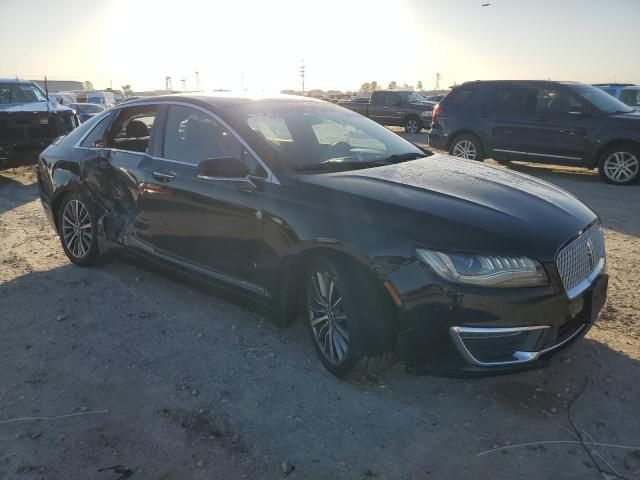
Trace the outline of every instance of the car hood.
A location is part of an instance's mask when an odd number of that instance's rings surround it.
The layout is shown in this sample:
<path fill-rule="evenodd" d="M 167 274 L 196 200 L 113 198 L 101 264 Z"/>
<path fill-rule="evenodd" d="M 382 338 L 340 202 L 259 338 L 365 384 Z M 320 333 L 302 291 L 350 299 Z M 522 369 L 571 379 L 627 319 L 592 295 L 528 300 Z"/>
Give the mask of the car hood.
<path fill-rule="evenodd" d="M 12 113 L 19 112 L 49 112 L 70 111 L 72 110 L 53 101 L 46 102 L 42 101 L 43 102 L 31 102 L 10 104 L 0 105 L 0 112 Z"/>
<path fill-rule="evenodd" d="M 560 247 L 597 219 L 596 214 L 571 194 L 549 183 L 505 168 L 489 166 L 479 162 L 460 159 L 447 155 L 437 154 L 430 157 L 404 163 L 355 171 L 302 176 L 299 180 L 302 189 L 312 193 L 322 189 L 332 208 L 336 208 L 336 194 L 344 204 L 341 210 L 345 214 L 352 214 L 356 222 L 366 218 L 380 226 L 410 233 L 415 241 L 428 247 L 446 250 L 470 251 L 528 255 L 541 261 L 553 261 Z"/>

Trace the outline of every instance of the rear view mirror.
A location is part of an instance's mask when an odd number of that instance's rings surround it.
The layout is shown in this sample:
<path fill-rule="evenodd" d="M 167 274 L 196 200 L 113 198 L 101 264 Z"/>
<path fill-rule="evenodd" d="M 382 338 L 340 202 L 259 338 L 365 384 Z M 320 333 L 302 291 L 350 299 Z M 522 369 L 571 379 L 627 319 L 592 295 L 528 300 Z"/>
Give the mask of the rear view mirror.
<path fill-rule="evenodd" d="M 239 158 L 228 156 L 222 156 L 220 157 L 204 159 L 198 166 L 197 176 L 201 178 L 244 178 L 250 173 L 248 168 Z"/>

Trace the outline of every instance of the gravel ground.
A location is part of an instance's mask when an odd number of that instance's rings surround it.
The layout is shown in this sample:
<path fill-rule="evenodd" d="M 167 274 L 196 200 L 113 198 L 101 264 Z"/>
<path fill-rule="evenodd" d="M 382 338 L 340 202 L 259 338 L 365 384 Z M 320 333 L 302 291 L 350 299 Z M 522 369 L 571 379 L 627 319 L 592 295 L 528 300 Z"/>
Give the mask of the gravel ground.
<path fill-rule="evenodd" d="M 317 360 L 302 324 L 281 331 L 245 305 L 230 302 L 212 291 L 119 258 L 110 258 L 94 269 L 71 266 L 42 212 L 31 167 L 0 171 L 0 479 L 276 479 L 443 479 L 563 479 L 640 478 L 640 296 L 640 188 L 603 185 L 593 173 L 569 168 L 514 164 L 512 168 L 552 181 L 577 195 L 601 214 L 605 222 L 611 279 L 609 299 L 600 320 L 584 340 L 556 357 L 547 369 L 508 376 L 469 380 L 407 375 L 399 365 L 380 377 L 357 383 L 342 382 L 328 374 Z M 602 469 L 620 477 L 603 477 Z M 598 445 L 580 445 L 579 438 Z"/>

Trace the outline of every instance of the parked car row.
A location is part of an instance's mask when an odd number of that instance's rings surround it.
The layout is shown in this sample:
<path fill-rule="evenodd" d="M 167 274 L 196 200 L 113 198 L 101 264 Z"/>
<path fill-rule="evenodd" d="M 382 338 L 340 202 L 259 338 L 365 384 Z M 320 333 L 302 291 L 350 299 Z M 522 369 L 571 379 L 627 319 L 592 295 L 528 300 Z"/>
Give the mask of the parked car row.
<path fill-rule="evenodd" d="M 180 95 L 142 99 L 121 104 L 100 113 L 43 151 L 36 168 L 42 204 L 68 258 L 77 265 L 92 266 L 107 249 L 120 249 L 232 291 L 259 304 L 282 327 L 302 317 L 321 363 L 336 376 L 378 372 L 398 357 L 413 370 L 484 375 L 511 372 L 545 365 L 550 357 L 583 336 L 591 328 L 605 302 L 608 280 L 603 232 L 599 217 L 572 195 L 546 182 L 509 170 L 423 150 L 368 118 L 330 103 L 301 97 L 255 98 Z M 571 114 L 551 107 L 560 93 L 556 84 L 473 84 L 462 86 L 441 102 L 434 131 L 450 132 L 450 121 L 467 107 L 474 113 L 491 97 L 494 116 L 528 102 L 521 91 L 494 95 L 482 90 L 545 89 L 538 101 L 548 111 Z M 486 132 L 510 139 L 515 125 L 495 121 Z M 593 98 L 579 86 L 565 86 L 579 98 Z M 589 121 L 586 102 L 582 106 L 580 120 Z M 490 152 L 489 147 L 475 142 L 476 152 Z M 440 133 L 446 144 L 450 134 Z"/>
<path fill-rule="evenodd" d="M 632 84 L 620 84 L 614 83 L 612 84 L 594 84 L 599 88 L 609 94 L 620 100 L 620 101 L 633 108 L 640 111 L 640 86 Z"/>
<path fill-rule="evenodd" d="M 499 160 L 525 160 L 529 162 L 558 163 L 598 169 L 601 176 L 607 182 L 618 185 L 635 184 L 640 178 L 640 113 L 597 87 L 574 82 L 530 81 L 474 81 L 455 87 L 437 106 L 432 117 L 432 127 L 429 133 L 429 145 L 466 159 L 479 160 L 489 157 Z"/>
<path fill-rule="evenodd" d="M 0 166 L 15 160 L 21 160 L 27 158 L 50 144 L 52 140 L 73 130 L 79 123 L 78 118 L 73 110 L 47 98 L 46 94 L 34 82 L 12 79 L 0 79 Z"/>
<path fill-rule="evenodd" d="M 435 103 L 430 102 L 418 92 L 410 90 L 397 90 L 375 90 L 367 102 L 363 97 L 348 101 L 339 102 L 340 106 L 353 110 L 384 125 L 399 126 L 404 127 L 407 133 L 418 133 L 424 128 L 431 128 L 431 117 Z"/>

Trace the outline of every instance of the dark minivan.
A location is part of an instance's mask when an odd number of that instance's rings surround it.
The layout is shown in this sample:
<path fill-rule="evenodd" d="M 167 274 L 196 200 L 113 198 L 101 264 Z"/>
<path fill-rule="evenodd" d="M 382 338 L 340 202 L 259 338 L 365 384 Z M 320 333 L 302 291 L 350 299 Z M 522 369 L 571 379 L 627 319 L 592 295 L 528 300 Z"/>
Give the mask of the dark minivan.
<path fill-rule="evenodd" d="M 600 176 L 607 182 L 619 185 L 635 184 L 640 178 L 640 113 L 595 87 L 579 83 L 543 81 L 476 81 L 465 83 L 453 89 L 434 110 L 429 140 L 431 147 L 447 150 L 450 154 L 469 159 L 480 160 L 490 157 L 500 160 L 517 160 L 566 164 L 599 169 Z"/>

